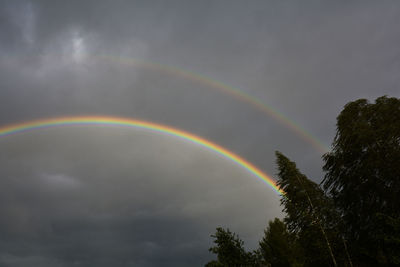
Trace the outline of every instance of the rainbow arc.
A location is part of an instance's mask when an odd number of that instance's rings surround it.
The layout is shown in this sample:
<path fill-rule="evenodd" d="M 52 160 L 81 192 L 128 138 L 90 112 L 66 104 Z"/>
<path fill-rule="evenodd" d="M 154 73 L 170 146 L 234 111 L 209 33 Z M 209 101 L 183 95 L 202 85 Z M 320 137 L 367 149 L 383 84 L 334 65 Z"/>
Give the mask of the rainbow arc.
<path fill-rule="evenodd" d="M 319 140 L 294 121 L 290 119 L 282 113 L 266 104 L 257 98 L 248 94 L 242 90 L 210 77 L 194 72 L 180 68 L 168 65 L 140 60 L 129 58 L 125 58 L 103 55 L 94 57 L 94 58 L 98 58 L 103 60 L 116 62 L 122 64 L 130 65 L 163 73 L 199 83 L 218 90 L 248 104 L 258 110 L 279 122 L 295 133 L 310 144 L 317 150 L 322 153 L 325 153 L 329 151 L 329 147 L 325 145 Z"/>
<path fill-rule="evenodd" d="M 280 195 L 284 195 L 284 192 L 277 186 L 275 180 L 251 163 L 238 155 L 221 146 L 194 134 L 169 126 L 142 120 L 137 120 L 128 118 L 99 116 L 77 116 L 75 117 L 61 117 L 36 120 L 0 127 L 0 137 L 3 137 L 25 132 L 55 127 L 76 126 L 82 125 L 87 126 L 93 125 L 114 126 L 134 128 L 145 129 L 163 134 L 166 134 L 186 140 L 201 146 L 221 155 L 244 169 L 252 175 L 260 179 Z"/>

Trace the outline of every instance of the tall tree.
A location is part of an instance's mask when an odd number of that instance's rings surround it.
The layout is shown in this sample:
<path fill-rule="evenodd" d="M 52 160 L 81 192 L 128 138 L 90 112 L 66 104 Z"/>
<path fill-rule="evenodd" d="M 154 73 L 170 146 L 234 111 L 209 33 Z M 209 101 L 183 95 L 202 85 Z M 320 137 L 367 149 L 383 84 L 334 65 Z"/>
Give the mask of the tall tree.
<path fill-rule="evenodd" d="M 323 182 L 323 187 L 332 197 L 340 211 L 346 227 L 346 234 L 351 241 L 351 247 L 354 253 L 358 254 L 359 262 L 370 263 L 371 266 L 379 264 L 400 264 L 400 159 L 400 100 L 396 98 L 389 98 L 385 96 L 377 99 L 373 104 L 364 99 L 348 103 L 337 118 L 337 132 L 333 144 L 333 151 L 324 155 L 326 175 Z"/>
<path fill-rule="evenodd" d="M 290 233 L 296 235 L 300 246 L 304 249 L 305 266 L 315 266 L 328 265 L 337 266 L 339 260 L 335 252 L 342 249 L 340 242 L 335 211 L 331 201 L 317 184 L 310 180 L 298 170 L 295 163 L 291 161 L 280 152 L 276 152 L 278 168 L 278 185 L 285 193 L 280 202 L 284 207 L 283 211 L 287 214 L 284 220 Z M 340 262 L 343 262 L 343 257 L 340 257 Z M 343 255 L 343 253 L 338 254 Z"/>

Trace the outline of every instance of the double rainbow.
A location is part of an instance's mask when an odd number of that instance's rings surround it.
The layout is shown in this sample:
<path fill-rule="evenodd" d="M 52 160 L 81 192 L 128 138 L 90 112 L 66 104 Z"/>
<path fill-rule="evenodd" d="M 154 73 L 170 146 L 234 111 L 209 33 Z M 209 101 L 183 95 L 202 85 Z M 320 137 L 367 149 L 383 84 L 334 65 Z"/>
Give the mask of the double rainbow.
<path fill-rule="evenodd" d="M 166 134 L 186 140 L 206 148 L 219 154 L 238 165 L 250 173 L 264 182 L 280 195 L 284 195 L 284 192 L 279 188 L 271 177 L 246 160 L 232 152 L 214 143 L 203 138 L 185 131 L 168 126 L 151 122 L 126 118 L 101 116 L 79 116 L 75 117 L 61 117 L 37 120 L 4 126 L 0 128 L 0 137 L 8 136 L 14 134 L 53 127 L 86 125 L 87 126 L 93 125 L 114 126 L 145 129 L 164 134 Z"/>

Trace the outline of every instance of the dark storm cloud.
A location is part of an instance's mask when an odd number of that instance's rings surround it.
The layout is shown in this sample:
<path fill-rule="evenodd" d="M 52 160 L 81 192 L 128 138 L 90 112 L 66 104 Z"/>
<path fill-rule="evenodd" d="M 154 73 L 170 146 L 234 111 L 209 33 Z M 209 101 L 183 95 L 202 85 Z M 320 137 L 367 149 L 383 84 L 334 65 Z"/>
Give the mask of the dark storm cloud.
<path fill-rule="evenodd" d="M 400 4 L 394 1 L 276 2 L 252 1 L 173 1 L 2 1 L 0 8 L 0 124 L 51 116 L 85 114 L 101 114 L 140 118 L 171 125 L 203 136 L 238 153 L 270 174 L 275 173 L 274 150 L 281 150 L 298 163 L 299 167 L 317 181 L 321 179 L 321 153 L 283 124 L 236 98 L 200 82 L 133 64 L 130 59 L 162 63 L 201 74 L 239 88 L 284 114 L 328 146 L 334 136 L 335 118 L 346 103 L 357 98 L 373 99 L 381 95 L 399 96 L 399 78 Z M 53 135 L 47 144 L 43 140 L 15 139 L 0 140 L 7 148 L 1 156 L 3 199 L 1 209 L 2 234 L 9 239 L 1 244 L 4 252 L 0 260 L 10 266 L 42 265 L 55 266 L 86 265 L 95 253 L 105 255 L 93 265 L 156 266 L 175 258 L 167 255 L 185 255 L 181 262 L 170 262 L 171 266 L 199 265 L 208 259 L 209 234 L 220 224 L 236 229 L 251 246 L 255 246 L 262 227 L 278 213 L 277 197 L 268 191 L 265 199 L 237 197 L 260 194 L 265 188 L 254 186 L 257 182 L 228 182 L 228 176 L 241 177 L 235 169 L 218 167 L 229 163 L 180 147 L 174 154 L 170 148 L 160 151 L 160 147 L 168 146 L 170 140 L 156 137 L 150 142 L 138 137 L 129 140 L 142 148 L 131 153 L 132 161 L 126 162 L 127 149 L 120 154 L 128 137 L 110 134 L 106 142 L 103 135 L 94 131 L 90 139 L 105 141 L 107 149 L 75 151 L 86 142 L 86 135 Z M 128 201 L 126 209 L 136 210 L 138 215 L 127 216 L 119 206 Z M 247 215 L 237 216 L 237 206 L 248 206 Z M 134 184 L 125 180 L 132 168 L 136 170 Z M 129 259 L 122 256 L 130 249 L 140 256 Z M 57 142 L 74 143 L 70 151 L 68 144 L 51 151 Z M 213 207 L 217 194 L 219 200 L 232 205 Z M 262 202 L 260 214 L 250 207 Z M 165 241 L 175 237 L 175 243 L 167 248 Z M 92 217 L 87 214 L 87 207 L 96 208 Z M 26 240 L 26 248 L 20 253 L 15 252 Z M 106 181 L 110 175 L 115 181 L 113 188 Z M 170 213 L 167 205 L 177 208 L 180 212 Z M 196 179 L 184 180 L 192 176 L 200 177 L 201 183 Z M 179 160 L 186 168 L 176 168 Z M 204 200 L 198 192 L 207 192 Z M 239 218 L 255 218 L 248 222 Z M 119 262 L 112 262 L 115 258 L 124 259 Z M 220 209 L 226 210 L 221 218 Z M 170 232 L 162 229 L 179 229 Z M 82 242 L 83 237 L 91 242 Z"/>
<path fill-rule="evenodd" d="M 1 144 L 1 159 L 5 168 L 1 170 L 0 203 L 1 246 L 0 262 L 8 266 L 33 265 L 54 266 L 87 265 L 106 266 L 112 265 L 121 266 L 160 266 L 195 265 L 208 260 L 209 235 L 217 225 L 224 225 L 239 230 L 251 246 L 255 246 L 254 240 L 259 238 L 267 218 L 265 213 L 276 216 L 280 215 L 277 197 L 271 197 L 272 190 L 267 190 L 260 181 L 249 180 L 245 172 L 206 150 L 193 147 L 170 137 L 159 137 L 129 130 L 111 129 L 59 129 L 8 137 Z"/>

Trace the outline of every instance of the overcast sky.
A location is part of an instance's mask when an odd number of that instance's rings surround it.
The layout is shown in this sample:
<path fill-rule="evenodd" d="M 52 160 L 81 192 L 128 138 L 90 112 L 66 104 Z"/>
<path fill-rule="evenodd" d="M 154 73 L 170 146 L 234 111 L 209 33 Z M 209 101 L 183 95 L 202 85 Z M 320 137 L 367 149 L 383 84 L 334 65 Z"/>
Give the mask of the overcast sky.
<path fill-rule="evenodd" d="M 335 119 L 345 104 L 359 98 L 373 100 L 382 95 L 400 97 L 400 3 L 396 1 L 82 1 L 14 1 L 0 0 L 0 126 L 42 118 L 72 115 L 103 115 L 127 117 L 161 123 L 199 135 L 238 154 L 272 176 L 276 173 L 274 151 L 279 150 L 296 162 L 301 170 L 317 183 L 322 179 L 322 152 L 288 126 L 249 103 L 198 79 L 171 70 L 180 69 L 239 89 L 303 128 L 314 139 L 329 147 L 335 134 Z M 206 250 L 213 244 L 210 236 L 218 226 L 227 227 L 240 235 L 249 250 L 256 247 L 269 220 L 282 216 L 278 195 L 265 184 L 235 164 L 210 151 L 179 139 L 149 131 L 92 126 L 47 129 L 4 137 L 0 141 L 0 266 L 201 266 L 215 257 Z"/>

